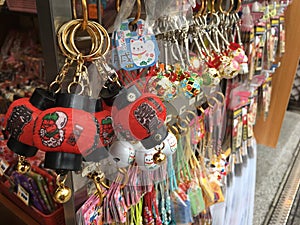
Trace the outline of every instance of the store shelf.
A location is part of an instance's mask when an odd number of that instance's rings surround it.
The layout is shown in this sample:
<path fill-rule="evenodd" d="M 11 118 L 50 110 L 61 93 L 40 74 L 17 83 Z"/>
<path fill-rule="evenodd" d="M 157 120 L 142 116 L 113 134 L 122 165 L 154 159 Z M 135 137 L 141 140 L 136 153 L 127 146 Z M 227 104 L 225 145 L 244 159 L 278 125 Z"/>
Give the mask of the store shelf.
<path fill-rule="evenodd" d="M 12 202 L 2 194 L 0 192 L 0 201 L 3 205 L 4 206 L 17 217 L 21 220 L 26 224 L 35 225 L 41 225 L 38 223 L 31 217 L 14 203 Z"/>

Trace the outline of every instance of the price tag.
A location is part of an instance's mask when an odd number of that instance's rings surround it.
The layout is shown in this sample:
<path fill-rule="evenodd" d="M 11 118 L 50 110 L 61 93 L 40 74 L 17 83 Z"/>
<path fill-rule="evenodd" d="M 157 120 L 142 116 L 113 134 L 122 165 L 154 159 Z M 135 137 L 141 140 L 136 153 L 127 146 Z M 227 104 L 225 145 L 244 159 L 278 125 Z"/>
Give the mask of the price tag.
<path fill-rule="evenodd" d="M 6 160 L 2 159 L 0 161 L 0 176 L 3 176 L 6 170 L 8 169 L 10 165 L 9 164 Z"/>
<path fill-rule="evenodd" d="M 236 148 L 240 148 L 241 147 L 242 137 L 243 124 L 242 121 L 239 121 L 237 129 L 237 135 Z"/>
<path fill-rule="evenodd" d="M 19 183 L 18 185 L 17 192 L 17 196 L 27 205 L 29 205 L 29 194 Z"/>

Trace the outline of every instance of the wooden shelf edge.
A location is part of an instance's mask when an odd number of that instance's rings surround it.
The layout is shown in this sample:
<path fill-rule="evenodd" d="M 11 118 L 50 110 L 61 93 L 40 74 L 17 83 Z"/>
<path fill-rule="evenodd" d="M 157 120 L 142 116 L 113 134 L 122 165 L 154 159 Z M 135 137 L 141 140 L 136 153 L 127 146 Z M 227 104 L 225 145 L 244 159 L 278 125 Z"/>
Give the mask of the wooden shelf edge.
<path fill-rule="evenodd" d="M 273 75 L 272 86 L 272 94 L 269 115 L 265 122 L 262 117 L 258 120 L 254 128 L 254 133 L 258 144 L 260 144 L 275 148 L 277 145 L 283 121 L 288 104 L 291 90 L 298 65 L 299 61 L 300 51 L 300 41 L 299 37 L 300 33 L 300 28 L 299 24 L 300 16 L 299 11 L 300 5 L 300 1 L 293 1 L 289 6 L 285 14 L 286 16 L 286 50 L 284 54 L 281 59 L 281 65 L 276 71 Z"/>
<path fill-rule="evenodd" d="M 25 223 L 29 225 L 40 225 L 39 223 L 35 221 L 32 217 L 28 215 L 20 208 L 12 202 L 1 193 L 0 194 L 0 201 L 4 206 L 5 207 L 19 218 Z"/>

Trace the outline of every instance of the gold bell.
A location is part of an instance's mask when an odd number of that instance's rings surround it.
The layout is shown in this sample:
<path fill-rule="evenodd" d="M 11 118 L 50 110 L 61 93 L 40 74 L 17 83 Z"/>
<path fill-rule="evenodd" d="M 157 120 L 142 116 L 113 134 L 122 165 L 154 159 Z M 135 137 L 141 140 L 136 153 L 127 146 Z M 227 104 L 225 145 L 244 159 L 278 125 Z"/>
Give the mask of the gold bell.
<path fill-rule="evenodd" d="M 64 184 L 66 180 L 67 176 L 67 175 L 64 176 L 62 180 L 61 179 L 61 174 L 59 174 L 56 179 L 56 183 L 58 186 L 58 187 L 55 192 L 53 198 L 56 202 L 61 204 L 65 203 L 69 201 L 72 195 L 72 190 Z"/>
<path fill-rule="evenodd" d="M 66 186 L 62 185 L 64 186 L 59 186 L 56 190 L 54 194 L 54 199 L 57 203 L 61 203 L 61 204 L 65 203 L 70 200 L 71 196 L 72 196 L 72 192 L 70 188 Z"/>
<path fill-rule="evenodd" d="M 160 151 L 159 151 L 153 155 L 153 162 L 158 165 L 162 163 L 166 160 L 166 155 Z"/>
<path fill-rule="evenodd" d="M 23 174 L 27 173 L 30 169 L 31 167 L 30 163 L 29 163 L 26 161 L 24 156 L 19 156 L 19 160 L 16 166 L 16 168 L 17 172 Z"/>

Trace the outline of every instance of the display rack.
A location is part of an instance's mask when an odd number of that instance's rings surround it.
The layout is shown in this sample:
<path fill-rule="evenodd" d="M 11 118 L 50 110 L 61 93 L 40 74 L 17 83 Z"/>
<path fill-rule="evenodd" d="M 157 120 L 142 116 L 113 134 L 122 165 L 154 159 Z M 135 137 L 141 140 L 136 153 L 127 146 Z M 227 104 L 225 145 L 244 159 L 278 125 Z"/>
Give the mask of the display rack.
<path fill-rule="evenodd" d="M 273 88 L 269 116 L 265 122 L 261 116 L 255 127 L 255 136 L 259 144 L 263 144 L 268 146 L 275 147 L 277 143 L 285 112 L 287 107 L 292 86 L 296 70 L 298 65 L 300 53 L 300 41 L 299 37 L 300 33 L 300 27 L 298 24 L 300 17 L 299 11 L 300 5 L 300 1 L 296 0 L 288 7 L 286 14 L 286 51 L 281 60 L 281 65 L 280 67 L 273 76 Z M 41 39 L 45 63 L 46 80 L 48 83 L 53 80 L 59 70 L 59 60 L 60 62 L 56 41 L 56 30 L 62 23 L 72 18 L 71 8 L 71 1 L 49 0 L 37 0 L 37 10 L 40 27 Z M 26 223 L 32 225 L 38 225 L 38 223 L 24 212 L 12 202 L 0 193 L 0 201 L 11 211 Z M 65 216 L 65 221 L 66 225 L 76 224 L 75 219 L 74 199 L 70 199 L 72 200 L 64 206 Z M 72 176 L 68 176 L 68 182 L 72 184 Z"/>
<path fill-rule="evenodd" d="M 272 86 L 272 94 L 269 114 L 265 122 L 261 116 L 257 122 L 254 128 L 254 132 L 258 143 L 264 145 L 272 147 L 276 147 L 278 140 L 285 113 L 287 108 L 292 87 L 294 79 L 298 65 L 300 53 L 300 28 L 299 24 L 300 16 L 299 12 L 300 6 L 300 1 L 294 0 L 288 7 L 285 13 L 286 33 L 286 46 L 285 53 L 281 59 L 281 65 L 276 71 L 273 75 Z"/>

